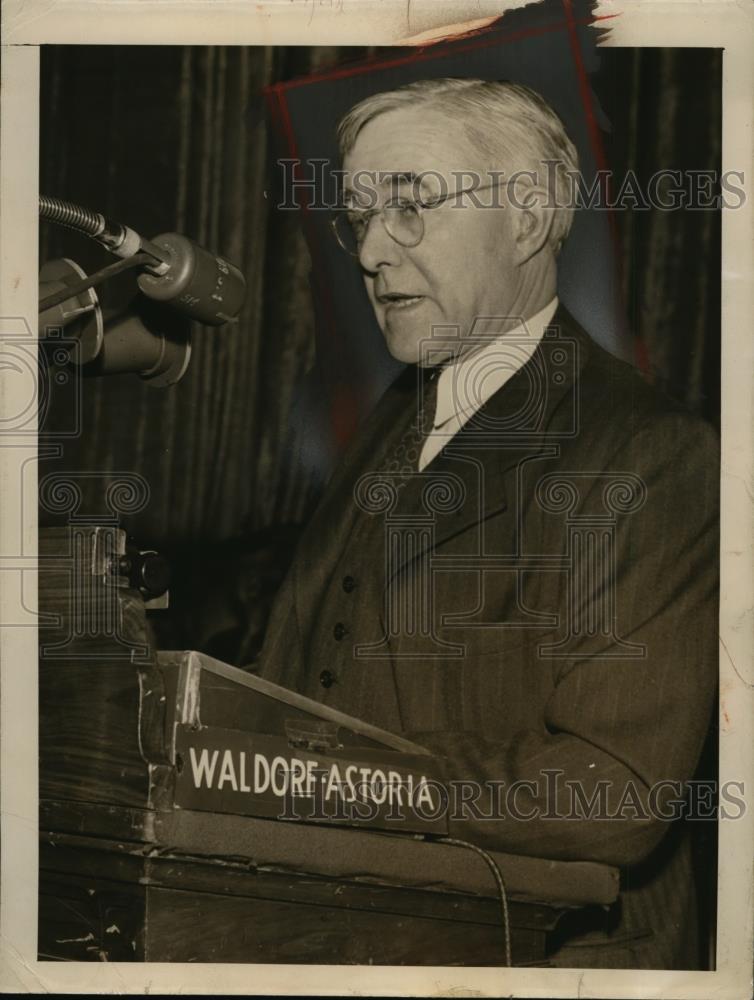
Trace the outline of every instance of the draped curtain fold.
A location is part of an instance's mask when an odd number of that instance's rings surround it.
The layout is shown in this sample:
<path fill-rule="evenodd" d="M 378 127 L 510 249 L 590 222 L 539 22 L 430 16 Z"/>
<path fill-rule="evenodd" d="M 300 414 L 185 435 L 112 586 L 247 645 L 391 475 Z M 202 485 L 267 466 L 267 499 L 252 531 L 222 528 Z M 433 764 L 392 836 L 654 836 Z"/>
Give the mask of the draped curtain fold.
<path fill-rule="evenodd" d="M 639 359 L 649 376 L 669 393 L 714 424 L 719 424 L 720 308 L 720 259 L 721 215 L 719 211 L 686 209 L 669 211 L 638 203 L 633 211 L 616 211 L 623 295 L 629 326 L 642 345 Z M 595 83 L 612 127 L 605 141 L 618 188 L 629 170 L 635 173 L 641 193 L 651 191 L 651 179 L 660 171 L 679 171 L 688 197 L 696 184 L 699 204 L 720 192 L 722 121 L 722 50 L 714 49 L 645 48 L 618 50 L 603 58 L 603 65 Z M 672 199 L 669 185 L 659 187 L 667 205 Z M 708 183 L 703 176 L 715 177 Z"/>

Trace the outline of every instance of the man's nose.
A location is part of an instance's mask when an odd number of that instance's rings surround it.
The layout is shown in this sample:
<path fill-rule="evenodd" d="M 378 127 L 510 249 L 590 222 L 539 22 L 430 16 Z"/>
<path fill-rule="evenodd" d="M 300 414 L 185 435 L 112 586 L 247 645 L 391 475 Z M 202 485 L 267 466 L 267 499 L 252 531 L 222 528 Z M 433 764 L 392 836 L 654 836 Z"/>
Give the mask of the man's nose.
<path fill-rule="evenodd" d="M 403 248 L 389 235 L 380 216 L 375 215 L 370 220 L 363 240 L 359 249 L 359 262 L 365 270 L 374 273 L 384 266 L 394 266 L 400 263 Z"/>

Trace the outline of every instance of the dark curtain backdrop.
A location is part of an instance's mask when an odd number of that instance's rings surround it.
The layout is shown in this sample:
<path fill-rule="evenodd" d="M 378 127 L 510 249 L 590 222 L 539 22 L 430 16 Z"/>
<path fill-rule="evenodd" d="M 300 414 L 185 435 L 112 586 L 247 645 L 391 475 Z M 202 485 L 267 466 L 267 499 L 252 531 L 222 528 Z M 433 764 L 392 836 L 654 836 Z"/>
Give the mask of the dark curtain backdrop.
<path fill-rule="evenodd" d="M 719 427 L 720 385 L 720 261 L 721 217 L 717 211 L 664 211 L 639 207 L 636 211 L 615 212 L 622 291 L 629 328 L 637 338 L 637 362 L 664 390 Z M 616 173 L 616 188 L 628 170 L 634 171 L 643 191 L 654 173 L 662 169 L 719 173 L 721 166 L 722 110 L 722 49 L 656 49 L 607 50 L 592 82 L 612 130 L 604 136 L 608 164 Z"/>
<path fill-rule="evenodd" d="M 41 191 L 97 209 L 151 237 L 164 231 L 180 231 L 237 262 L 248 279 L 248 297 L 239 323 L 230 329 L 195 329 L 192 361 L 185 379 L 168 390 L 152 390 L 134 376 L 82 381 L 82 434 L 65 442 L 62 458 L 42 462 L 39 474 L 97 472 L 83 482 L 82 515 L 102 513 L 107 483 L 120 473 L 138 473 L 149 485 L 149 502 L 123 522 L 140 544 L 158 547 L 171 557 L 174 573 L 170 610 L 157 621 L 160 645 L 202 648 L 233 662 L 248 662 L 259 646 L 270 598 L 289 559 L 298 529 L 316 500 L 333 441 L 321 438 L 322 461 L 301 453 L 316 447 L 299 399 L 328 393 L 327 381 L 306 377 L 314 362 L 317 332 L 311 303 L 310 262 L 296 213 L 273 209 L 274 159 L 282 151 L 268 122 L 262 90 L 267 85 L 369 55 L 369 50 L 321 48 L 43 47 L 41 89 Z M 719 218 L 716 212 L 648 212 L 615 213 L 616 250 L 628 318 L 637 336 L 637 357 L 652 378 L 715 423 L 719 405 Z M 719 170 L 721 53 L 711 50 L 604 50 L 592 85 L 612 130 L 605 138 L 608 163 L 619 175 L 631 167 L 645 180 L 659 167 Z M 40 228 L 40 261 L 66 255 L 91 272 L 106 263 L 105 254 L 82 238 L 45 224 Z M 120 302 L 133 292 L 133 278 L 124 275 L 103 289 L 103 304 Z M 65 424 L 68 397 L 53 395 L 46 430 Z M 55 519 L 43 508 L 41 523 Z"/>
<path fill-rule="evenodd" d="M 300 522 L 312 500 L 312 483 L 284 458 L 293 442 L 289 418 L 295 393 L 314 360 L 315 340 L 309 288 L 309 260 L 295 213 L 274 213 L 268 193 L 273 158 L 262 88 L 279 79 L 306 73 L 338 57 L 333 49 L 44 47 L 42 61 L 40 187 L 44 193 L 78 202 L 151 236 L 168 231 L 182 232 L 241 266 L 249 288 L 239 323 L 216 330 L 194 327 L 192 362 L 182 382 L 166 390 L 156 390 L 132 376 L 82 381 L 83 433 L 78 440 L 66 443 L 64 459 L 49 469 L 137 472 L 150 484 L 149 506 L 129 519 L 129 528 L 145 542 L 172 546 L 224 539 L 280 523 Z M 107 262 L 105 253 L 86 239 L 46 224 L 40 226 L 40 262 L 65 254 L 91 272 Z M 134 279 L 130 275 L 106 285 L 100 295 L 104 305 L 120 303 L 135 291 Z M 99 512 L 105 498 L 102 480 L 85 484 L 84 512 Z M 62 423 L 67 399 L 54 399 L 47 427 Z"/>

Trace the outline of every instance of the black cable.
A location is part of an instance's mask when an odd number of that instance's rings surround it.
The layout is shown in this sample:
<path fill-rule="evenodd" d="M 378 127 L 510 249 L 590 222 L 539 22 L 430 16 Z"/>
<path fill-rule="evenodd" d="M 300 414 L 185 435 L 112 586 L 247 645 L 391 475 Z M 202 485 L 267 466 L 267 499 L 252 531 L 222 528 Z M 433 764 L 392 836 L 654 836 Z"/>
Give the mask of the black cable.
<path fill-rule="evenodd" d="M 114 262 L 94 274 L 69 285 L 62 289 L 50 295 L 39 303 L 39 314 L 103 282 L 114 275 L 135 267 L 155 263 L 153 258 L 149 253 L 139 252 L 130 257 Z"/>
<path fill-rule="evenodd" d="M 492 856 L 485 850 L 469 842 L 456 838 L 440 836 L 436 838 L 436 842 L 466 848 L 481 856 L 492 872 L 497 884 L 501 907 L 504 943 L 505 963 L 507 967 L 512 967 L 512 957 L 510 927 L 507 892 L 503 876 L 498 865 Z"/>

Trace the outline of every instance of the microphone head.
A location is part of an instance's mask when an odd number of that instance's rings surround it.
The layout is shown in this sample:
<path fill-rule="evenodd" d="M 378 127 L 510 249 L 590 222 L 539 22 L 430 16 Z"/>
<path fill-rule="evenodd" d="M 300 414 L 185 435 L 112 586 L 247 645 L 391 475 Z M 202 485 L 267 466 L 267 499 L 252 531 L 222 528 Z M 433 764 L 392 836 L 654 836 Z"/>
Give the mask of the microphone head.
<path fill-rule="evenodd" d="M 161 267 L 163 273 L 155 274 L 147 272 L 140 275 L 137 280 L 140 289 L 148 297 L 172 306 L 199 323 L 216 326 L 236 320 L 245 300 L 246 282 L 240 270 L 225 259 L 206 250 L 187 237 L 176 233 L 165 233 L 150 241 L 165 252 L 167 259 Z"/>

